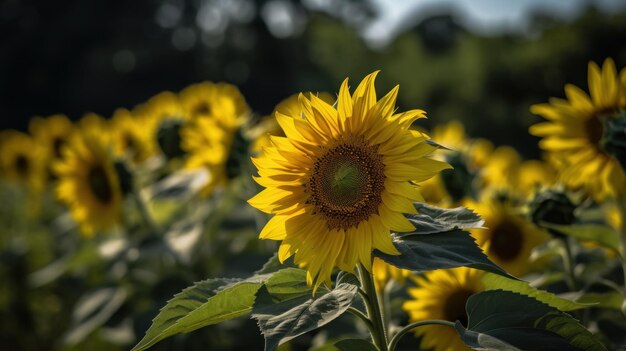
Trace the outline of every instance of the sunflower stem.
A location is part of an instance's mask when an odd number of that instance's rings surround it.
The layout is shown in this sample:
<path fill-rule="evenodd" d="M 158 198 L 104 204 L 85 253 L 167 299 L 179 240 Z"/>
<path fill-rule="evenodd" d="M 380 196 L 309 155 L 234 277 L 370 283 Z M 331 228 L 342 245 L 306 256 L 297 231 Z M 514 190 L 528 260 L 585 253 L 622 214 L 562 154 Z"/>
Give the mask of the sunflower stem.
<path fill-rule="evenodd" d="M 624 288 L 622 291 L 623 298 L 623 302 L 621 310 L 623 316 L 626 318 L 626 199 L 619 199 L 617 202 L 617 206 L 620 212 L 620 223 L 621 239 L 619 249 L 619 254 L 623 272 L 624 280 Z"/>
<path fill-rule="evenodd" d="M 385 323 L 385 319 L 383 312 L 379 303 L 380 299 L 376 291 L 373 278 L 373 274 L 360 264 L 358 267 L 358 272 L 361 284 L 362 292 L 362 296 L 366 306 L 368 317 L 373 326 L 372 337 L 373 341 L 380 351 L 388 351 L 387 344 L 387 335 Z"/>
<path fill-rule="evenodd" d="M 577 291 L 578 289 L 577 285 L 577 281 L 574 270 L 574 263 L 572 251 L 571 244 L 567 237 L 564 237 L 560 239 L 563 249 L 563 253 L 562 255 L 563 263 L 566 275 L 566 281 L 568 288 L 572 291 Z"/>
<path fill-rule="evenodd" d="M 421 326 L 428 325 L 442 325 L 449 326 L 453 328 L 455 327 L 455 323 L 449 321 L 443 320 L 425 320 L 421 321 L 414 322 L 404 327 L 395 335 L 394 335 L 389 344 L 388 351 L 394 351 L 400 339 L 407 333 L 413 329 Z"/>
<path fill-rule="evenodd" d="M 357 317 L 364 322 L 370 333 L 371 334 L 375 333 L 375 331 L 374 326 L 372 322 L 368 317 L 368 316 L 356 308 L 353 307 L 349 307 L 347 311 Z"/>
<path fill-rule="evenodd" d="M 157 234 L 160 230 L 149 210 L 149 209 L 145 200 L 137 191 L 134 191 L 132 195 L 134 199 L 138 209 L 141 217 L 145 225 L 149 228 L 153 235 Z"/>

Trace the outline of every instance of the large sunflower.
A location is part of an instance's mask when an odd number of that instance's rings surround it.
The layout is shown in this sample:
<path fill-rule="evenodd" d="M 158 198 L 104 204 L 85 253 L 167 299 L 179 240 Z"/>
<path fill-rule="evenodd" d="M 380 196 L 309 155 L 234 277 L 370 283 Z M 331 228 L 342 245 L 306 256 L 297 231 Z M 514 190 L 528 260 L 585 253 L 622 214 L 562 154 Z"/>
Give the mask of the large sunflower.
<path fill-rule="evenodd" d="M 449 165 L 445 163 L 428 158 L 436 148 L 425 142 L 428 138 L 425 134 L 409 129 L 414 120 L 425 117 L 425 113 L 418 109 L 394 115 L 398 86 L 377 102 L 374 84 L 377 71 L 365 77 L 351 97 L 346 79 L 341 86 L 336 108 L 314 95 L 300 97 L 302 115 L 289 116 L 276 112 L 276 118 L 287 137 L 271 137 L 273 145 L 265 149 L 261 157 L 253 160 L 260 176 L 254 178 L 265 189 L 247 202 L 260 210 L 274 215 L 259 234 L 261 239 L 282 240 L 279 250 L 279 258 L 281 262 L 291 256 L 298 265 L 306 269 L 308 283 L 317 287 L 324 281 L 330 284 L 331 272 L 335 266 L 345 271 L 353 271 L 358 262 L 371 270 L 371 253 L 374 248 L 391 255 L 399 254 L 391 241 L 390 231 L 406 232 L 415 229 L 402 213 L 416 213 L 412 202 L 422 200 L 420 193 L 412 183 L 427 180 Z"/>
<path fill-rule="evenodd" d="M 604 150 L 601 142 L 605 133 L 605 124 L 620 110 L 626 107 L 626 69 L 621 70 L 621 83 L 614 62 L 610 59 L 606 59 L 601 70 L 594 62 L 589 63 L 588 72 L 588 82 L 591 97 L 579 88 L 569 84 L 565 86 L 567 100 L 551 99 L 550 103 L 534 105 L 530 108 L 532 112 L 543 117 L 549 121 L 531 126 L 530 133 L 544 138 L 539 143 L 540 147 L 552 154 L 560 171 L 560 179 L 568 186 L 574 188 L 585 187 L 596 200 L 601 201 L 608 197 L 615 197 L 625 194 L 626 177 L 618 161 Z"/>
<path fill-rule="evenodd" d="M 484 287 L 480 280 L 484 272 L 464 267 L 426 272 L 423 276 L 417 276 L 413 277 L 418 287 L 408 289 L 413 299 L 404 302 L 403 309 L 408 313 L 411 322 L 435 319 L 454 322 L 458 320 L 467 327 L 468 318 L 465 308 L 466 301 L 472 294 L 482 291 Z M 462 342 L 454 328 L 448 326 L 428 325 L 414 329 L 416 334 L 421 336 L 421 348 L 430 349 L 437 351 L 456 351 L 471 350 Z"/>
<path fill-rule="evenodd" d="M 516 277 L 527 273 L 530 265 L 529 258 L 533 249 L 537 246 L 545 242 L 548 238 L 545 233 L 518 215 L 508 205 L 495 201 L 486 200 L 479 204 L 468 203 L 467 207 L 477 212 L 485 221 L 486 228 L 474 229 L 470 230 L 472 235 L 491 260 Z"/>
<path fill-rule="evenodd" d="M 83 233 L 88 236 L 92 235 L 95 230 L 107 230 L 119 223 L 122 199 L 120 184 L 107 144 L 103 143 L 103 139 L 92 137 L 92 133 L 82 131 L 72 137 L 67 145 L 63 150 L 63 158 L 53 165 L 53 170 L 58 178 L 58 184 L 56 189 L 57 197 L 68 206 L 74 219 L 80 226 Z"/>

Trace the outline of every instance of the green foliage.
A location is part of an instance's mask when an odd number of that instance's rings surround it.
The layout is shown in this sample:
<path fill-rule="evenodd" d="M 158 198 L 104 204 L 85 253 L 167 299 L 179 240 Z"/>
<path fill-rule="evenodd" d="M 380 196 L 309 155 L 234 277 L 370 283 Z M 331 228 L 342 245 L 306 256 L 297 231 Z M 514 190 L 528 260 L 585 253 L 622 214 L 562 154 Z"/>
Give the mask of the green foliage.
<path fill-rule="evenodd" d="M 481 280 L 485 287 L 490 290 L 495 289 L 500 289 L 522 294 L 536 299 L 550 306 L 558 309 L 562 311 L 570 311 L 589 307 L 593 305 L 580 303 L 580 300 L 576 302 L 559 297 L 549 292 L 537 289 L 533 287 L 525 281 L 509 279 L 505 277 L 491 273 L 486 273 Z"/>
<path fill-rule="evenodd" d="M 345 339 L 339 341 L 334 344 L 335 347 L 341 351 L 377 351 L 377 348 L 373 344 L 368 341 L 361 339 Z"/>
<path fill-rule="evenodd" d="M 428 234 L 444 232 L 457 228 L 464 229 L 480 228 L 484 224 L 484 220 L 474 212 L 464 207 L 460 207 L 451 209 L 446 209 L 440 208 L 424 203 L 414 203 L 415 206 L 419 213 L 415 215 L 409 215 L 409 219 L 416 227 L 415 234 Z"/>
<path fill-rule="evenodd" d="M 607 225 L 594 223 L 575 223 L 571 225 L 561 225 L 549 223 L 542 223 L 543 227 L 557 231 L 559 233 L 570 236 L 583 241 L 592 241 L 612 250 L 618 252 L 620 243 L 619 233 Z"/>
<path fill-rule="evenodd" d="M 282 289 L 263 288 L 259 290 L 252 316 L 257 322 L 265 338 L 265 351 L 275 350 L 281 344 L 309 331 L 316 329 L 332 321 L 345 312 L 352 303 L 358 289 L 358 281 L 354 275 L 343 275 L 338 281 L 337 286 L 333 290 L 313 296 L 302 296 L 296 297 L 292 294 L 285 295 Z"/>
<path fill-rule="evenodd" d="M 605 347 L 597 341 L 593 335 L 569 315 L 530 297 L 512 292 L 500 290 L 490 290 L 475 294 L 468 299 L 466 307 L 469 318 L 467 328 L 457 321 L 455 327 L 464 342 L 470 347 L 483 350 L 508 350 L 512 351 L 521 350 L 525 351 L 542 350 L 564 350 L 606 351 Z"/>

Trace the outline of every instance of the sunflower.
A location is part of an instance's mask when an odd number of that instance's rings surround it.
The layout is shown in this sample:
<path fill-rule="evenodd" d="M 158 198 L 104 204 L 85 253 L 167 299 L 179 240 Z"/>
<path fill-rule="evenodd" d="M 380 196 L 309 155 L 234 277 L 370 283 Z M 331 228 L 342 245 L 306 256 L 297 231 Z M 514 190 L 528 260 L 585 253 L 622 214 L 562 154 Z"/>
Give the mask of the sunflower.
<path fill-rule="evenodd" d="M 520 276 L 526 274 L 529 268 L 529 258 L 533 249 L 547 240 L 547 234 L 519 216 L 508 205 L 495 201 L 486 200 L 479 204 L 468 203 L 467 207 L 475 211 L 484 219 L 486 228 L 472 229 L 471 234 L 486 253 L 489 258 L 514 276 Z"/>
<path fill-rule="evenodd" d="M 181 156 L 183 152 L 180 146 L 181 142 L 180 131 L 181 126 L 189 120 L 189 116 L 184 111 L 178 95 L 171 92 L 162 92 L 152 97 L 145 103 L 140 105 L 133 109 L 132 113 L 137 119 L 139 124 L 143 126 L 144 132 L 148 143 L 146 147 L 148 151 L 157 154 L 159 149 L 166 157 L 173 158 Z"/>
<path fill-rule="evenodd" d="M 253 159 L 260 176 L 253 178 L 265 189 L 248 201 L 254 207 L 273 216 L 260 233 L 260 239 L 282 240 L 278 253 L 280 262 L 294 255 L 294 262 L 307 270 L 307 283 L 317 288 L 323 281 L 330 285 L 330 277 L 334 266 L 351 273 L 358 262 L 371 271 L 371 251 L 377 249 L 391 255 L 399 255 L 391 240 L 390 231 L 407 232 L 415 229 L 402 213 L 416 213 L 413 202 L 423 200 L 413 182 L 421 182 L 450 167 L 446 163 L 428 158 L 436 148 L 426 143 L 428 135 L 409 129 L 414 121 L 426 115 L 419 109 L 394 115 L 398 86 L 377 102 L 374 84 L 377 71 L 365 77 L 351 97 L 346 79 L 339 90 L 337 106 L 332 106 L 314 95 L 299 97 L 302 115 L 290 116 L 276 112 L 276 118 L 287 137 L 271 137 L 272 146 L 267 148 L 261 157 Z"/>
<path fill-rule="evenodd" d="M 405 280 L 411 273 L 409 270 L 401 269 L 387 263 L 380 259 L 375 257 L 373 261 L 372 268 L 372 274 L 373 272 L 375 286 L 378 291 L 382 291 L 385 287 L 389 281 L 394 281 L 400 284 L 403 284 Z"/>
<path fill-rule="evenodd" d="M 237 88 L 231 85 L 223 83 L 216 84 L 208 82 L 204 82 L 190 86 L 181 92 L 182 106 L 191 117 L 191 121 L 181 128 L 182 148 L 187 154 L 186 167 L 190 169 L 205 168 L 209 173 L 209 178 L 202 192 L 205 196 L 210 194 L 216 186 L 223 186 L 231 179 L 241 173 L 239 162 L 240 154 L 247 154 L 247 145 L 241 133 L 242 126 L 247 122 L 250 115 L 250 111 L 243 97 Z"/>
<path fill-rule="evenodd" d="M 613 60 L 606 59 L 601 70 L 593 61 L 588 65 L 588 80 L 590 96 L 579 88 L 569 84 L 565 86 L 567 100 L 553 99 L 548 104 L 539 104 L 531 106 L 531 111 L 549 121 L 530 126 L 530 133 L 543 138 L 538 145 L 559 160 L 555 163 L 559 168 L 561 180 L 570 188 L 585 188 L 594 199 L 598 201 L 623 195 L 625 189 L 626 177 L 618 161 L 604 150 L 602 144 L 606 123 L 626 106 L 626 69 L 621 70 L 621 83 Z"/>
<path fill-rule="evenodd" d="M 32 137 L 24 133 L 12 130 L 0 132 L 0 174 L 8 181 L 24 185 L 30 190 L 36 192 L 40 191 L 43 187 L 46 175 L 45 171 L 43 150 Z"/>
<path fill-rule="evenodd" d="M 151 136 L 149 129 L 146 129 L 143 123 L 144 121 L 134 116 L 131 111 L 121 108 L 115 111 L 112 118 L 112 136 L 115 155 L 121 157 L 127 157 L 135 163 L 141 163 L 151 156 L 155 154 L 154 145 L 150 140 Z"/>
<path fill-rule="evenodd" d="M 542 188 L 551 186 L 556 183 L 556 172 L 550 164 L 546 162 L 538 160 L 528 160 L 521 163 L 518 173 L 518 180 L 515 188 L 518 193 L 527 198 L 534 194 L 538 190 Z"/>
<path fill-rule="evenodd" d="M 249 131 L 248 136 L 253 141 L 250 148 L 253 155 L 260 155 L 264 148 L 271 145 L 270 136 L 285 136 L 275 117 L 276 112 L 289 116 L 298 116 L 302 114 L 301 105 L 298 100 L 299 94 L 294 94 L 283 100 L 276 106 L 271 114 L 262 118 L 258 125 L 257 125 Z M 309 96 L 316 93 L 317 97 L 330 104 L 334 104 L 335 100 L 330 94 L 322 92 L 318 93 L 307 92 L 302 95 Z"/>
<path fill-rule="evenodd" d="M 483 271 L 463 267 L 451 269 L 430 271 L 421 276 L 414 276 L 413 279 L 418 286 L 408 290 L 413 299 L 404 302 L 403 308 L 408 314 L 411 322 L 434 319 L 443 320 L 454 322 L 458 320 L 467 327 L 468 318 L 465 307 L 467 299 L 473 294 L 485 290 L 481 280 Z M 416 334 L 421 336 L 421 348 L 437 351 L 452 351 L 471 350 L 462 342 L 454 328 L 446 326 L 428 325 L 414 329 Z"/>
<path fill-rule="evenodd" d="M 62 157 L 61 151 L 67 142 L 74 129 L 72 122 L 64 115 L 59 114 L 46 117 L 34 117 L 29 123 L 29 132 L 46 153 L 46 160 L 49 166 L 50 165 Z"/>
<path fill-rule="evenodd" d="M 222 83 L 203 82 L 188 86 L 180 94 L 180 100 L 184 113 L 192 119 L 199 118 L 209 118 L 214 120 L 221 128 L 232 131 L 237 129 L 246 122 L 250 114 L 250 110 L 239 90 L 233 85 Z"/>
<path fill-rule="evenodd" d="M 58 184 L 56 190 L 57 197 L 68 206 L 74 219 L 80 225 L 82 232 L 87 236 L 91 236 L 95 230 L 107 230 L 119 223 L 122 199 L 119 179 L 107 145 L 102 138 L 94 138 L 92 133 L 94 130 L 80 132 L 72 137 L 63 151 L 63 158 L 53 165 L 53 170 L 58 179 Z"/>

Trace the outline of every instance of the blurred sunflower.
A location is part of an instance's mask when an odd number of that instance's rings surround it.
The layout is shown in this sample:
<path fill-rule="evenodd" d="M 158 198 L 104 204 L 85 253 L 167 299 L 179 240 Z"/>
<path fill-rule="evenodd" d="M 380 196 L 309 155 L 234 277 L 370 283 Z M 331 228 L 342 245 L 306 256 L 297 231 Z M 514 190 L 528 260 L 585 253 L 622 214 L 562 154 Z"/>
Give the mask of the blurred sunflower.
<path fill-rule="evenodd" d="M 217 186 L 222 186 L 241 173 L 240 161 L 247 156 L 248 148 L 247 142 L 243 137 L 241 129 L 250 117 L 250 111 L 243 97 L 237 88 L 231 85 L 222 83 L 218 84 L 206 82 L 190 86 L 181 92 L 181 101 L 186 112 L 192 116 L 190 121 L 181 128 L 182 148 L 187 154 L 186 167 L 190 169 L 206 169 L 210 175 L 202 192 L 205 196 L 210 194 Z"/>
<path fill-rule="evenodd" d="M 548 187 L 554 185 L 556 181 L 556 171 L 549 163 L 538 160 L 528 160 L 521 163 L 518 173 L 518 181 L 515 187 L 516 192 L 527 198 L 531 196 L 543 187 Z"/>
<path fill-rule="evenodd" d="M 246 122 L 250 114 L 250 110 L 243 96 L 236 86 L 224 83 L 203 82 L 187 86 L 180 94 L 180 99 L 184 113 L 192 119 L 199 118 L 211 118 L 222 128 L 231 131 L 238 129 Z"/>
<path fill-rule="evenodd" d="M 421 276 L 414 276 L 413 279 L 418 286 L 407 290 L 413 298 L 403 303 L 403 308 L 408 314 L 411 322 L 434 319 L 443 320 L 454 322 L 458 320 L 467 327 L 468 318 L 465 308 L 466 301 L 472 294 L 482 291 L 484 287 L 480 280 L 484 273 L 481 271 L 463 267 L 451 269 L 431 271 Z M 447 326 L 427 325 L 414 329 L 416 334 L 421 336 L 421 348 L 437 351 L 452 351 L 471 350 L 460 339 L 455 329 Z"/>
<path fill-rule="evenodd" d="M 57 197 L 68 206 L 74 219 L 80 226 L 82 232 L 87 236 L 91 236 L 95 230 L 107 230 L 119 223 L 122 199 L 119 179 L 115 169 L 114 164 L 106 144 L 103 144 L 102 139 L 94 138 L 89 134 L 82 133 L 72 137 L 63 152 L 63 158 L 53 165 L 53 170 L 58 178 L 58 184 L 56 190 Z"/>
<path fill-rule="evenodd" d="M 40 191 L 43 187 L 46 177 L 43 150 L 35 141 L 32 137 L 24 133 L 12 130 L 0 132 L 0 173 L 2 177 L 12 182 L 24 185 L 30 190 L 36 192 Z"/>
<path fill-rule="evenodd" d="M 135 163 L 140 163 L 144 161 L 154 154 L 154 144 L 150 140 L 150 130 L 142 123 L 143 121 L 134 116 L 129 110 L 121 108 L 115 111 L 112 118 L 112 135 L 114 146 L 114 152 L 117 157 L 127 157 Z"/>
<path fill-rule="evenodd" d="M 184 123 L 189 120 L 189 116 L 184 112 L 178 96 L 171 92 L 162 92 L 150 98 L 147 102 L 136 107 L 132 112 L 136 117 L 139 124 L 143 126 L 144 131 L 148 144 L 146 147 L 148 151 L 160 152 L 170 159 L 179 157 L 184 154 L 180 146 L 181 142 L 180 129 Z"/>
<path fill-rule="evenodd" d="M 470 231 L 472 235 L 490 259 L 511 274 L 515 276 L 521 276 L 527 273 L 529 268 L 529 258 L 533 249 L 537 246 L 545 242 L 548 238 L 547 234 L 514 213 L 510 207 L 497 201 L 485 201 L 479 204 L 468 203 L 467 207 L 479 214 L 485 221 L 486 228 L 474 229 Z"/>
<path fill-rule="evenodd" d="M 271 114 L 262 118 L 260 122 L 254 127 L 249 130 L 248 135 L 249 139 L 253 140 L 250 147 L 252 155 L 260 155 L 265 147 L 271 146 L 270 136 L 285 136 L 277 121 L 275 116 L 276 112 L 289 116 L 298 116 L 302 114 L 301 105 L 298 100 L 299 94 L 294 94 L 283 100 L 276 106 Z M 323 92 L 319 93 L 307 92 L 302 94 L 310 98 L 310 94 L 316 94 L 318 98 L 330 104 L 334 104 L 335 99 L 330 94 Z"/>
<path fill-rule="evenodd" d="M 46 162 L 49 166 L 54 162 L 61 158 L 62 154 L 61 151 L 67 142 L 74 129 L 72 122 L 64 115 L 58 114 L 47 117 L 34 117 L 29 123 L 29 130 L 31 134 L 46 154 Z"/>
<path fill-rule="evenodd" d="M 519 179 L 518 171 L 522 161 L 519 155 L 515 149 L 509 146 L 499 146 L 490 155 L 486 163 L 480 173 L 482 189 L 487 189 L 498 192 L 511 192 L 515 187 Z"/>
<path fill-rule="evenodd" d="M 382 291 L 385 287 L 389 281 L 394 281 L 400 284 L 403 284 L 405 280 L 411 273 L 409 270 L 401 269 L 391 265 L 376 257 L 375 257 L 373 261 L 372 268 L 372 274 L 373 272 L 375 286 L 378 291 Z"/>
<path fill-rule="evenodd" d="M 302 115 L 289 116 L 276 112 L 276 118 L 287 137 L 271 137 L 272 146 L 266 148 L 262 156 L 253 160 L 260 176 L 254 179 L 266 189 L 248 201 L 255 208 L 274 215 L 259 234 L 261 239 L 282 240 L 278 253 L 281 262 L 293 255 L 296 264 L 307 270 L 307 283 L 317 288 L 323 281 L 330 285 L 330 277 L 334 266 L 346 271 L 353 271 L 358 262 L 371 271 L 371 253 L 374 248 L 391 255 L 399 254 L 391 241 L 390 231 L 406 232 L 415 229 L 402 213 L 415 213 L 413 202 L 422 200 L 420 193 L 411 181 L 421 182 L 450 167 L 446 163 L 428 158 L 436 148 L 426 143 L 428 135 L 409 129 L 416 119 L 425 118 L 425 111 L 417 110 L 394 114 L 398 86 L 377 102 L 374 84 L 377 71 L 363 79 L 351 97 L 347 78 L 340 88 L 337 106 L 333 107 L 314 95 L 300 97 Z"/>
<path fill-rule="evenodd" d="M 613 60 L 606 59 L 601 70 L 594 62 L 589 63 L 588 72 L 588 83 L 591 97 L 579 88 L 569 84 L 565 86 L 567 100 L 551 99 L 549 103 L 533 105 L 531 111 L 549 121 L 530 126 L 530 133 L 543 138 L 539 144 L 541 148 L 547 151 L 556 158 L 560 173 L 560 179 L 571 188 L 585 187 L 594 199 L 601 201 L 608 197 L 615 197 L 623 195 L 626 188 L 626 177 L 620 163 L 602 148 L 607 121 L 615 117 L 620 109 L 626 108 L 626 68 L 621 71 L 621 83 Z"/>

